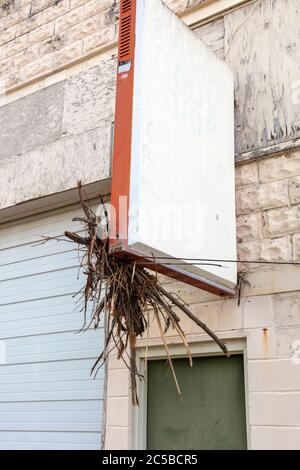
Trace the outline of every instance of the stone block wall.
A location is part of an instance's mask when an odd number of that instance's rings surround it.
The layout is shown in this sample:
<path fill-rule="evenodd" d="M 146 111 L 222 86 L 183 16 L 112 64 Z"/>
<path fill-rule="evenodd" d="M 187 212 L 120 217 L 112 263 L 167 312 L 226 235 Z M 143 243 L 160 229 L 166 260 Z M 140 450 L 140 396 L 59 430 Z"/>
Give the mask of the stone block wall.
<path fill-rule="evenodd" d="M 117 25 L 118 3 L 113 0 L 90 1 L 82 0 L 8 0 L 0 5 L 0 64 L 2 87 L 8 90 L 46 74 L 54 73 L 58 69 L 93 53 L 100 47 L 109 45 L 117 40 Z"/>
<path fill-rule="evenodd" d="M 112 131 L 113 126 L 119 5 L 118 0 L 0 0 L 0 209 L 11 207 L 21 203 L 76 187 L 79 178 L 84 185 L 109 178 Z M 168 5 L 176 11 L 184 10 L 192 2 L 168 0 Z"/>
<path fill-rule="evenodd" d="M 8 90 L 44 75 L 53 73 L 57 70 L 95 53 L 102 47 L 109 47 L 117 42 L 119 4 L 119 0 L 0 0 L 0 54 L 1 86 Z M 175 12 L 182 11 L 203 1 L 204 0 L 169 0 L 166 2 Z"/>
<path fill-rule="evenodd" d="M 61 192 L 76 186 L 78 178 L 85 184 L 110 177 L 111 130 L 114 117 L 114 106 L 118 19 L 118 0 L 0 0 L 0 96 L 0 129 L 0 209 L 14 206 L 28 200 Z M 268 266 L 240 263 L 240 269 L 246 272 L 240 306 L 236 298 L 223 300 L 183 284 L 168 281 L 170 291 L 178 293 L 190 306 L 194 314 L 216 331 L 228 344 L 237 340 L 245 342 L 245 365 L 249 447 L 254 448 L 300 448 L 300 397 L 299 366 L 292 362 L 293 343 L 300 339 L 299 267 L 279 265 Z M 276 262 L 300 260 L 300 150 L 292 150 L 236 165 L 237 239 L 240 260 L 256 260 Z M 108 448 L 130 448 L 132 444 L 132 414 L 128 375 L 121 362 L 112 358 L 109 371 L 106 444 Z M 246 87 L 243 70 L 249 61 L 243 61 L 234 47 L 245 43 L 239 36 L 251 38 L 246 19 L 246 9 L 197 28 L 196 32 L 223 58 L 230 61 L 239 79 L 237 91 L 241 106 L 247 108 L 242 99 Z M 191 323 L 183 319 L 183 328 L 192 344 L 206 345 L 208 338 Z M 207 0 L 168 0 L 169 6 L 180 13 Z M 154 326 L 150 331 L 149 348 L 162 344 Z M 256 28 L 255 14 L 261 13 L 262 9 L 256 9 L 250 18 Z M 170 334 L 169 342 L 175 344 L 177 339 Z M 267 4 L 278 5 L 278 0 Z M 255 58 L 255 48 L 250 48 Z M 280 79 L 276 75 L 275 86 Z M 233 33 L 229 40 L 228 31 Z"/>
<path fill-rule="evenodd" d="M 300 287 L 299 266 L 240 263 L 239 269 L 244 272 L 246 282 L 242 286 L 240 306 L 237 297 L 222 300 L 212 295 L 173 281 L 166 281 L 166 286 L 171 292 L 176 293 L 188 304 L 191 311 L 221 337 L 230 349 L 237 341 L 244 346 L 248 445 L 250 449 L 300 449 L 300 382 L 299 378 L 300 312 Z M 300 151 L 291 151 L 236 166 L 237 228 L 237 242 L 240 260 L 278 262 L 298 262 L 300 254 L 300 204 L 298 183 L 300 172 Z M 132 407 L 128 371 L 122 362 L 112 355 L 110 362 L 108 384 L 106 443 L 107 449 L 128 449 L 135 445 L 137 410 Z M 196 346 L 199 354 L 207 354 L 208 337 L 194 324 L 176 310 L 181 319 L 181 326 L 191 346 Z M 161 345 L 160 333 L 150 313 L 151 326 L 148 339 L 140 341 L 139 346 L 149 360 L 156 358 L 156 351 Z M 167 334 L 170 351 L 176 354 L 180 340 L 171 329 Z M 213 353 L 218 353 L 218 348 L 214 348 Z"/>
<path fill-rule="evenodd" d="M 236 166 L 236 187 L 238 240 L 239 256 L 241 260 L 276 261 L 299 261 L 300 203 L 300 150 Z M 257 268 L 253 265 L 252 269 Z"/>
<path fill-rule="evenodd" d="M 0 208 L 7 208 L 26 201 L 75 188 L 79 179 L 85 184 L 110 178 L 110 166 L 112 127 L 114 115 L 115 75 L 116 61 L 114 57 L 107 57 L 98 63 L 65 79 L 15 100 L 0 107 Z"/>

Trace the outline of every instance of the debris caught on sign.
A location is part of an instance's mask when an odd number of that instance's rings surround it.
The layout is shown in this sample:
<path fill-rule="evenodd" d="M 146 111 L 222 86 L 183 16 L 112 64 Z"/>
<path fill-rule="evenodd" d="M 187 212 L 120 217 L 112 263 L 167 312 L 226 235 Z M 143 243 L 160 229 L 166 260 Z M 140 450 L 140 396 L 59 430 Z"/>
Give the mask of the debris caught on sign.
<path fill-rule="evenodd" d="M 86 276 L 86 282 L 81 292 L 83 299 L 83 308 L 85 320 L 83 329 L 87 329 L 93 324 L 95 329 L 99 326 L 101 316 L 105 316 L 107 324 L 106 335 L 104 342 L 104 348 L 93 367 L 91 373 L 95 375 L 101 366 L 105 364 L 112 349 L 116 349 L 118 359 L 122 359 L 130 371 L 132 403 L 138 406 L 137 385 L 137 379 L 139 375 L 136 359 L 137 338 L 143 337 L 149 326 L 150 312 L 153 312 L 164 346 L 170 368 L 172 372 L 178 393 L 181 395 L 166 337 L 166 333 L 171 327 L 178 334 L 187 351 L 190 363 L 192 367 L 192 354 L 184 332 L 180 325 L 180 319 L 174 310 L 174 306 L 179 309 L 209 335 L 216 342 L 227 357 L 230 355 L 224 343 L 202 322 L 193 314 L 185 304 L 172 294 L 165 290 L 156 274 L 152 273 L 139 263 L 121 258 L 109 252 L 109 237 L 99 237 L 98 230 L 100 220 L 84 200 L 81 184 L 78 183 L 79 194 L 84 216 L 73 219 L 82 223 L 84 227 L 84 235 L 66 231 L 64 235 L 70 240 L 79 245 L 83 253 L 81 268 Z M 87 325 L 87 313 L 91 301 L 93 306 L 90 319 Z M 106 214 L 105 204 L 101 198 L 103 213 Z"/>

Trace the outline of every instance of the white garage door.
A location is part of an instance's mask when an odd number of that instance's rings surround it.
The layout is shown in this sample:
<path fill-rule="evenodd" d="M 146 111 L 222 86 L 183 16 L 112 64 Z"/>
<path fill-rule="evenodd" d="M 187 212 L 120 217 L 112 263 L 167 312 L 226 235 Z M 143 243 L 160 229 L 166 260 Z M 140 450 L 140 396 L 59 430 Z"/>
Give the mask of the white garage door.
<path fill-rule="evenodd" d="M 101 440 L 103 373 L 102 368 L 96 380 L 90 379 L 90 370 L 103 345 L 103 329 L 76 334 L 83 324 L 83 315 L 79 307 L 75 312 L 76 304 L 73 295 L 82 287 L 84 279 L 77 279 L 78 269 L 78 252 L 72 243 L 52 241 L 38 246 L 32 246 L 43 235 L 51 236 L 60 235 L 67 229 L 76 228 L 71 218 L 82 213 L 78 207 L 73 206 L 68 209 L 53 211 L 0 226 L 0 449 L 99 449 Z"/>

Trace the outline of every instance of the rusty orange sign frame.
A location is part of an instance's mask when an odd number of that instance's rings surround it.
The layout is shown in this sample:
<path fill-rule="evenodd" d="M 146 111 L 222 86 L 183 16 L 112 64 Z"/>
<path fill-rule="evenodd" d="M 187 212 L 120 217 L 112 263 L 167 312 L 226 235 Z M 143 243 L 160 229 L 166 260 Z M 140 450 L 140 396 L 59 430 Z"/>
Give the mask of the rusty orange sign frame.
<path fill-rule="evenodd" d="M 154 262 L 153 258 L 131 249 L 128 245 L 128 238 L 120 235 L 120 213 L 119 202 L 121 197 L 125 197 L 129 207 L 132 134 L 133 103 L 134 89 L 135 55 L 136 17 L 137 0 L 121 0 L 120 5 L 119 43 L 116 100 L 114 139 L 114 147 L 112 165 L 112 181 L 111 204 L 115 211 L 116 219 L 116 236 L 110 238 L 109 252 L 144 263 L 146 267 L 165 275 L 220 296 L 235 294 L 233 290 L 222 286 L 205 278 L 200 278 L 176 265 L 167 265 L 158 259 Z M 128 226 L 128 210 L 127 212 L 127 228 Z"/>

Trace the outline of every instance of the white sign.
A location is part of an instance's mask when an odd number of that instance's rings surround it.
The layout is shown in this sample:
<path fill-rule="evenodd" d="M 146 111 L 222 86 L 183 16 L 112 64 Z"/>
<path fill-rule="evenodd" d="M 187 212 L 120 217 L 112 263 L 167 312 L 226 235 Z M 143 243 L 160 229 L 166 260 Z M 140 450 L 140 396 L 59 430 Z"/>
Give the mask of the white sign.
<path fill-rule="evenodd" d="M 159 0 L 137 0 L 134 88 L 128 240 L 128 247 L 150 255 L 174 258 L 181 269 L 230 289 L 237 284 L 237 267 L 235 263 L 221 262 L 222 267 L 197 265 L 194 259 L 221 260 L 236 260 L 234 158 L 234 95 L 233 74 L 227 65 L 222 61 L 172 12 Z"/>

